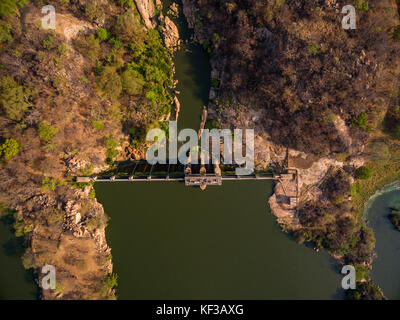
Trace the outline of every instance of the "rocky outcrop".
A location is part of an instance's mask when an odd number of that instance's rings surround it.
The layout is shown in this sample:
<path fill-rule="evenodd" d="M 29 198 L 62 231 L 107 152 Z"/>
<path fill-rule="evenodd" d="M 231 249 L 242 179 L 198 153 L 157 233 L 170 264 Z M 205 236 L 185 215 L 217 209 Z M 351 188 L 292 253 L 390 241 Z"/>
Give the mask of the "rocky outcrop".
<path fill-rule="evenodd" d="M 275 193 L 268 199 L 269 206 L 272 212 L 277 219 L 277 221 L 282 227 L 288 226 L 292 229 L 296 229 L 301 227 L 297 216 L 296 215 L 296 209 L 290 208 L 287 204 L 283 204 L 280 200 L 281 195 L 278 190 L 281 186 L 280 184 L 277 184 L 275 188 Z"/>
<path fill-rule="evenodd" d="M 155 9 L 153 0 L 135 0 L 136 5 L 139 12 L 147 28 L 153 28 L 157 25 L 154 19 L 155 15 Z"/>
<path fill-rule="evenodd" d="M 167 16 L 165 18 L 165 23 L 162 29 L 163 36 L 166 47 L 170 49 L 178 49 L 180 45 L 179 33 L 178 29 L 172 20 Z"/>
<path fill-rule="evenodd" d="M 198 10 L 195 5 L 193 1 L 187 0 L 183 0 L 183 12 L 186 18 L 188 25 L 190 28 L 194 28 L 195 24 L 195 12 Z"/>
<path fill-rule="evenodd" d="M 42 289 L 41 294 L 43 299 L 98 299 L 115 298 L 115 291 L 108 288 L 103 288 L 102 282 L 105 276 L 112 273 L 111 249 L 106 243 L 105 228 L 107 219 L 102 206 L 94 199 L 90 199 L 91 186 L 87 186 L 84 190 L 77 189 L 65 186 L 62 194 L 51 192 L 35 195 L 20 205 L 16 206 L 18 223 L 32 230 L 29 236 L 30 246 L 25 254 L 23 259 L 25 267 L 37 268 L 39 286 L 44 275 L 40 271 L 44 265 L 51 265 L 55 267 L 56 277 L 56 290 Z"/>
<path fill-rule="evenodd" d="M 162 3 L 161 0 L 155 0 L 155 2 L 157 10 L 161 11 L 163 6 L 162 7 Z"/>
<path fill-rule="evenodd" d="M 177 97 L 175 95 L 174 99 L 175 109 L 175 118 L 176 116 L 175 120 L 177 121 L 179 116 L 180 108 L 180 103 Z"/>
<path fill-rule="evenodd" d="M 172 3 L 169 10 L 167 14 L 168 14 L 176 18 L 179 16 L 179 7 L 177 3 Z"/>

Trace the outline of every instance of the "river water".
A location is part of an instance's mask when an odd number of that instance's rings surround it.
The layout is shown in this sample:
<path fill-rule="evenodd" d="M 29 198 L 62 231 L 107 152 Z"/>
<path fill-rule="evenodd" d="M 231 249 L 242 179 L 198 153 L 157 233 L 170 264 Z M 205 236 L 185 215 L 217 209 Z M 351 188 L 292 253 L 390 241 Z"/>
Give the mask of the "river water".
<path fill-rule="evenodd" d="M 0 300 L 6 299 L 9 300 L 11 299 L 28 300 L 36 299 L 38 294 L 37 286 L 33 283 L 33 276 L 31 272 L 24 270 L 21 260 L 21 257 L 25 250 L 22 243 L 22 239 L 17 239 L 14 234 L 10 224 L 6 223 L 8 219 L 2 218 L 0 221 Z"/>
<path fill-rule="evenodd" d="M 182 42 L 180 50 L 176 51 L 174 57 L 174 62 L 176 69 L 175 78 L 179 81 L 176 89 L 180 92 L 178 98 L 181 103 L 181 108 L 179 113 L 178 124 L 179 130 L 189 128 L 198 130 L 200 124 L 203 106 L 207 106 L 210 86 L 210 80 L 211 68 L 207 54 L 202 50 L 202 46 L 190 40 L 191 33 L 184 18 L 181 10 L 178 18 L 172 18 L 178 28 Z M 173 1 L 169 0 L 163 0 L 163 11 L 164 15 L 168 12 L 168 8 Z"/>
<path fill-rule="evenodd" d="M 281 231 L 267 205 L 268 199 L 272 192 L 273 183 L 260 181 L 249 182 L 224 182 L 223 187 L 209 187 L 204 192 L 197 188 L 186 187 L 183 183 L 168 182 L 108 183 L 96 183 L 96 195 L 111 218 L 107 233 L 107 240 L 112 249 L 114 269 L 119 276 L 118 299 L 328 299 L 340 297 L 340 286 L 341 278 L 332 259 L 325 253 L 317 252 L 303 245 L 299 245 Z"/>
<path fill-rule="evenodd" d="M 381 287 L 386 297 L 390 299 L 400 299 L 400 232 L 393 226 L 388 217 L 391 212 L 390 207 L 396 206 L 400 206 L 400 184 L 397 186 L 393 186 L 385 188 L 375 195 L 366 206 L 366 217 L 368 220 L 368 224 L 374 231 L 376 242 L 376 249 L 377 257 L 373 263 L 371 274 L 373 281 Z"/>

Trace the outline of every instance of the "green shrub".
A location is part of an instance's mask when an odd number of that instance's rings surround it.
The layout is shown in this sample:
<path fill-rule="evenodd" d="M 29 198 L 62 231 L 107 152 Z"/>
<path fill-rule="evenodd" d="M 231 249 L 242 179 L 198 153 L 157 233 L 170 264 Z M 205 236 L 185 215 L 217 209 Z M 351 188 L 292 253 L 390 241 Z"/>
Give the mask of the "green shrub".
<path fill-rule="evenodd" d="M 85 10 L 86 15 L 91 21 L 95 21 L 103 18 L 105 14 L 104 9 L 100 1 L 98 0 L 90 0 L 89 2 L 88 0 Z"/>
<path fill-rule="evenodd" d="M 97 216 L 91 217 L 86 220 L 86 226 L 88 230 L 92 232 L 97 229 L 101 229 L 105 227 L 107 224 L 107 218 L 104 214 L 103 216 Z"/>
<path fill-rule="evenodd" d="M 215 33 L 214 33 L 212 37 L 212 42 L 214 45 L 218 42 L 220 38 L 219 34 Z"/>
<path fill-rule="evenodd" d="M 364 0 L 354 0 L 353 3 L 354 7 L 358 10 L 368 11 L 369 9 L 369 2 Z"/>
<path fill-rule="evenodd" d="M 34 227 L 34 223 L 31 219 L 27 218 L 26 218 L 23 220 L 17 219 L 14 223 L 13 227 L 15 231 L 15 236 L 18 237 L 24 237 L 32 231 Z"/>
<path fill-rule="evenodd" d="M 365 166 L 360 166 L 356 171 L 356 178 L 359 179 L 365 180 L 370 178 L 372 174 L 372 173 L 371 169 Z"/>
<path fill-rule="evenodd" d="M 10 43 L 14 40 L 13 39 L 11 32 L 11 27 L 8 23 L 1 21 L 0 22 L 0 43 Z"/>
<path fill-rule="evenodd" d="M 359 187 L 357 183 L 355 183 L 351 185 L 350 189 L 350 193 L 352 197 L 356 196 L 357 195 L 359 191 Z"/>
<path fill-rule="evenodd" d="M 393 129 L 393 134 L 395 137 L 400 139 L 400 123 L 396 125 Z"/>
<path fill-rule="evenodd" d="M 112 49 L 110 53 L 107 57 L 107 61 L 111 64 L 110 65 L 118 69 L 124 66 L 125 65 L 124 56 L 124 51 L 119 49 L 113 48 Z"/>
<path fill-rule="evenodd" d="M 146 93 L 145 96 L 149 101 L 151 106 L 154 108 L 158 107 L 158 111 L 160 115 L 169 114 L 172 98 L 166 88 L 172 86 L 173 80 L 172 63 L 168 52 L 164 46 L 158 31 L 151 29 L 148 32 L 146 41 L 144 43 L 136 42 L 135 45 L 130 45 L 133 52 L 133 61 L 128 64 L 124 72 L 123 78 L 125 89 L 129 92 L 136 94 L 140 89 L 143 83 L 143 89 Z"/>
<path fill-rule="evenodd" d="M 122 82 L 120 77 L 118 73 L 116 72 L 115 67 L 109 66 L 105 66 L 97 80 L 97 85 L 98 89 L 102 95 L 108 98 L 113 99 L 117 99 L 120 95 L 122 91 Z"/>
<path fill-rule="evenodd" d="M 118 286 L 118 276 L 116 273 L 112 273 L 105 278 L 102 283 L 102 287 L 100 292 L 103 297 L 106 296 L 107 292 L 112 289 Z"/>
<path fill-rule="evenodd" d="M 366 113 L 367 112 L 361 112 L 359 116 L 356 117 L 351 119 L 351 126 L 353 127 L 357 127 L 361 129 L 369 131 L 371 128 L 372 127 L 368 126 L 368 117 Z"/>
<path fill-rule="evenodd" d="M 108 39 L 109 35 L 106 29 L 104 28 L 99 28 L 97 32 L 97 37 L 102 41 L 106 41 Z"/>
<path fill-rule="evenodd" d="M 104 145 L 105 145 L 107 149 L 113 149 L 117 147 L 118 145 L 118 143 L 113 137 L 109 136 L 104 140 Z"/>
<path fill-rule="evenodd" d="M 77 39 L 76 42 L 76 46 L 78 51 L 87 56 L 92 63 L 96 63 L 98 61 L 100 52 L 100 44 L 99 39 L 97 39 L 94 35 L 90 35 L 88 36 L 83 36 Z"/>
<path fill-rule="evenodd" d="M 98 76 L 100 76 L 103 71 L 104 67 L 102 63 L 99 61 L 97 61 L 97 65 L 94 69 L 94 71 L 93 69 L 95 75 Z"/>
<path fill-rule="evenodd" d="M 64 43 L 62 43 L 62 44 L 58 46 L 58 52 L 61 56 L 65 55 L 68 51 L 68 46 Z"/>
<path fill-rule="evenodd" d="M 395 105 L 390 107 L 386 114 L 385 119 L 384 125 L 387 132 L 396 138 L 400 139 L 400 107 L 399 105 Z"/>
<path fill-rule="evenodd" d="M 65 287 L 61 285 L 57 280 L 56 282 L 56 289 L 54 291 L 55 294 L 57 295 L 63 292 L 65 288 Z M 68 1 L 70 0 L 65 0 Z"/>
<path fill-rule="evenodd" d="M 122 49 L 124 47 L 124 43 L 120 40 L 116 38 L 112 37 L 114 38 L 111 38 L 109 42 L 110 42 L 110 43 L 113 47 L 113 49 Z"/>
<path fill-rule="evenodd" d="M 93 173 L 94 164 L 87 164 L 84 168 L 80 168 L 82 169 L 80 170 L 82 175 L 88 177 L 86 176 L 91 176 Z"/>
<path fill-rule="evenodd" d="M 90 35 L 85 38 L 85 39 L 87 47 L 87 51 L 86 53 L 89 59 L 93 62 L 97 61 L 100 53 L 100 44 L 98 39 L 96 39 L 94 35 Z"/>
<path fill-rule="evenodd" d="M 84 75 L 83 74 L 80 78 L 80 81 L 83 83 L 89 84 L 90 82 L 90 80 Z"/>
<path fill-rule="evenodd" d="M 395 39 L 395 40 L 400 42 L 400 25 L 396 26 L 393 32 L 393 39 Z"/>
<path fill-rule="evenodd" d="M 346 295 L 349 300 L 383 300 L 384 296 L 382 291 L 378 286 L 369 281 L 365 282 L 357 282 L 356 284 L 356 288 L 355 290 L 351 290 L 351 289 L 346 291 Z"/>
<path fill-rule="evenodd" d="M 216 129 L 221 129 L 221 127 L 218 121 L 219 120 L 214 120 L 208 119 L 205 124 L 205 128 L 209 130 Z"/>
<path fill-rule="evenodd" d="M 27 248 L 23 256 L 22 257 L 22 262 L 25 269 L 37 268 L 36 267 L 34 255 L 31 248 Z"/>
<path fill-rule="evenodd" d="M 215 78 L 211 78 L 211 86 L 215 88 L 218 88 L 220 85 L 220 80 L 219 80 Z"/>
<path fill-rule="evenodd" d="M 119 3 L 122 8 L 125 4 L 126 5 L 131 8 L 135 7 L 134 6 L 134 4 L 133 0 L 118 0 Z"/>
<path fill-rule="evenodd" d="M 61 211 L 55 210 L 49 213 L 48 212 L 47 218 L 47 222 L 50 226 L 51 225 L 57 224 L 63 222 L 64 218 L 64 213 Z"/>
<path fill-rule="evenodd" d="M 52 126 L 46 121 L 42 121 L 39 125 L 38 132 L 40 139 L 41 139 L 46 142 L 50 142 L 51 141 L 53 136 L 58 132 L 58 129 Z"/>
<path fill-rule="evenodd" d="M 53 36 L 49 36 L 49 38 L 45 39 L 42 44 L 44 49 L 50 50 L 54 48 L 55 46 L 54 41 L 55 43 L 55 38 Z"/>
<path fill-rule="evenodd" d="M 118 17 L 116 23 L 114 27 L 114 31 L 118 38 L 125 41 L 130 41 L 134 39 L 136 43 L 137 42 L 143 40 L 146 34 L 145 33 L 139 19 L 132 10 L 129 10 L 124 13 Z"/>
<path fill-rule="evenodd" d="M 4 143 L 0 145 L 0 156 L 4 157 L 5 160 L 8 160 L 17 155 L 21 150 L 21 146 L 19 142 L 17 140 L 13 139 L 7 139 Z"/>
<path fill-rule="evenodd" d="M 356 270 L 356 281 L 361 281 L 366 278 L 367 273 L 369 272 L 369 268 L 368 265 L 359 264 L 354 266 Z"/>
<path fill-rule="evenodd" d="M 0 3 L 0 17 L 8 16 L 16 14 L 18 7 L 22 8 L 23 7 L 30 2 L 27 0 L 1 0 Z"/>
<path fill-rule="evenodd" d="M 42 180 L 42 184 L 41 188 L 44 193 L 47 189 L 48 190 L 54 191 L 56 188 L 58 182 L 57 179 L 54 179 L 47 177 Z"/>
<path fill-rule="evenodd" d="M 131 70 L 125 70 L 122 74 L 122 86 L 125 91 L 130 95 L 137 95 L 141 93 L 145 84 L 145 82 L 142 76 L 138 71 L 130 69 Z"/>
<path fill-rule="evenodd" d="M 116 149 L 117 145 L 118 147 L 118 142 L 110 136 L 106 136 L 104 142 L 107 149 L 106 154 L 107 162 L 108 164 L 112 164 L 114 159 L 118 154 L 118 152 Z"/>
<path fill-rule="evenodd" d="M 95 189 L 92 188 L 89 193 L 89 198 L 91 199 L 95 199 L 96 196 Z"/>
<path fill-rule="evenodd" d="M 400 215 L 398 214 L 392 213 L 391 215 L 390 213 L 388 217 L 389 219 L 395 227 L 396 229 L 400 231 Z"/>
<path fill-rule="evenodd" d="M 0 78 L 0 106 L 11 120 L 20 121 L 27 110 L 31 103 L 30 103 L 32 92 L 30 89 L 20 85 L 10 76 L 7 76 Z"/>
<path fill-rule="evenodd" d="M 320 49 L 321 50 L 319 45 L 318 44 L 315 44 L 307 46 L 307 48 L 308 52 L 312 55 L 316 55 L 320 53 Z"/>
<path fill-rule="evenodd" d="M 92 125 L 95 129 L 99 130 L 103 130 L 104 128 L 104 126 L 101 121 L 92 121 Z"/>

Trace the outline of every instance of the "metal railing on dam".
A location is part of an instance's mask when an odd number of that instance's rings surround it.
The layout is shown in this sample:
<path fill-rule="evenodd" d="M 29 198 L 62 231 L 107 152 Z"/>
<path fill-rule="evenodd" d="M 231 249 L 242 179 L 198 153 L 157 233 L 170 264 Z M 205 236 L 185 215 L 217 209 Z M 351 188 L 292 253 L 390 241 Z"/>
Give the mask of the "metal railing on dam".
<path fill-rule="evenodd" d="M 265 180 L 279 180 L 281 176 L 270 172 L 255 173 L 250 175 L 242 176 L 234 174 L 235 170 L 235 166 L 219 168 L 219 165 L 197 165 L 193 164 L 185 165 L 174 165 L 170 164 L 160 165 L 150 165 L 146 162 L 142 161 L 119 165 L 114 169 L 99 175 L 94 175 L 90 177 L 77 177 L 76 181 L 80 183 L 97 182 L 174 182 L 178 181 L 185 182 L 186 185 L 200 186 L 205 185 L 222 185 L 223 181 Z"/>
<path fill-rule="evenodd" d="M 114 168 L 101 174 L 97 175 L 76 178 L 76 182 L 80 183 L 103 182 L 184 182 L 186 186 L 191 186 L 200 187 L 203 191 L 208 186 L 221 186 L 224 181 L 240 181 L 273 180 L 277 182 L 277 186 L 276 190 L 277 200 L 281 206 L 287 206 L 287 208 L 297 208 L 299 196 L 299 182 L 297 170 L 292 169 L 280 170 L 280 174 L 270 171 L 256 171 L 250 175 L 235 175 L 235 169 L 239 166 L 192 164 L 185 165 L 177 164 L 161 164 L 151 165 L 144 161 L 139 161 L 135 162 L 130 162 L 120 163 Z"/>
<path fill-rule="evenodd" d="M 279 176 L 263 175 L 251 175 L 245 176 L 227 175 L 223 175 L 219 176 L 215 174 L 208 174 L 206 175 L 187 175 L 180 177 L 174 177 L 176 178 L 166 176 L 164 177 L 149 176 L 146 178 L 122 177 L 111 176 L 91 177 L 77 177 L 77 182 L 88 182 L 92 181 L 99 182 L 154 182 L 161 181 L 165 182 L 182 181 L 193 181 L 205 179 L 208 180 L 216 179 L 219 181 L 232 181 L 239 180 L 243 181 L 248 180 L 279 180 Z"/>

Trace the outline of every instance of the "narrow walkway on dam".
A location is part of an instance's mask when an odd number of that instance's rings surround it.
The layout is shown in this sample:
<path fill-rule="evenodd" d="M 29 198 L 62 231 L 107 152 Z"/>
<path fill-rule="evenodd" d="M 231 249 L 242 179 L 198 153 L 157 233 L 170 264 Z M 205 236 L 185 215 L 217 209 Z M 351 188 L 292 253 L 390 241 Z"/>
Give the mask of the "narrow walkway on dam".
<path fill-rule="evenodd" d="M 282 175 L 277 175 L 269 171 L 259 171 L 249 175 L 236 175 L 235 171 L 238 166 L 212 165 L 188 164 L 189 165 L 171 164 L 161 164 L 151 165 L 144 161 L 131 162 L 119 164 L 116 168 L 99 175 L 88 177 L 77 177 L 76 182 L 85 183 L 93 181 L 100 182 L 118 182 L 122 181 L 139 182 L 164 181 L 183 181 L 188 185 L 198 185 L 201 180 L 208 185 L 221 185 L 223 180 L 279 180 Z"/>
<path fill-rule="evenodd" d="M 114 168 L 100 175 L 96 175 L 89 177 L 76 177 L 77 183 L 102 182 L 167 182 L 184 182 L 186 186 L 200 187 L 203 191 L 208 186 L 221 186 L 224 181 L 232 181 L 273 180 L 277 182 L 276 192 L 277 196 L 277 201 L 283 206 L 291 208 L 297 208 L 298 204 L 298 175 L 296 170 L 288 169 L 278 174 L 270 170 L 262 171 L 256 171 L 252 174 L 248 175 L 237 175 L 236 170 L 239 166 L 231 165 L 190 164 L 186 165 L 178 164 L 158 164 L 152 165 L 143 160 L 133 162 L 129 161 L 120 163 Z"/>

